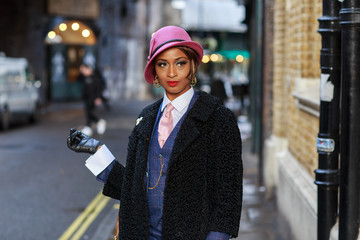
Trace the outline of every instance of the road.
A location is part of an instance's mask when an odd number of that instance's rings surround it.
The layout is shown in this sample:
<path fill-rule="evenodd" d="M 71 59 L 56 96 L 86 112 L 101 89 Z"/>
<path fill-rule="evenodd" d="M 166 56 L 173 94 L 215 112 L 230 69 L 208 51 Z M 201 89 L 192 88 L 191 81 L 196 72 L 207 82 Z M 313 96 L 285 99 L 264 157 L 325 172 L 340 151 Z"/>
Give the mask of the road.
<path fill-rule="evenodd" d="M 57 239 L 65 233 L 73 223 L 102 189 L 102 185 L 83 164 L 89 155 L 82 153 L 75 153 L 67 149 L 66 138 L 71 127 L 81 126 L 84 121 L 84 115 L 81 103 L 62 104 L 57 103 L 46 108 L 40 122 L 34 125 L 21 124 L 13 127 L 8 132 L 0 132 L 0 240 L 16 239 L 39 240 Z M 125 160 L 128 137 L 142 108 L 151 102 L 120 101 L 112 106 L 112 110 L 108 112 L 101 108 L 100 111 L 108 122 L 108 127 L 106 133 L 98 139 L 104 142 L 122 164 Z M 105 203 L 104 209 L 100 209 L 99 213 L 83 234 L 78 239 L 89 239 L 109 208 L 112 208 L 116 201 L 111 200 Z M 62 239 L 71 239 L 67 237 Z"/>

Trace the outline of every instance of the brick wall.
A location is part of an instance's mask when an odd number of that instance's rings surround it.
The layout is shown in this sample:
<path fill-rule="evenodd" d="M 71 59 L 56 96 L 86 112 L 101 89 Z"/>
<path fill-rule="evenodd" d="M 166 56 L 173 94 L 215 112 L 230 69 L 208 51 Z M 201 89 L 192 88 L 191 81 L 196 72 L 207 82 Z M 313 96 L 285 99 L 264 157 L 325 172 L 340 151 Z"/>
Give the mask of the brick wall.
<path fill-rule="evenodd" d="M 288 149 L 305 168 L 313 175 L 313 171 L 317 166 L 316 138 L 318 133 L 318 119 L 317 117 L 302 110 L 298 107 L 297 99 L 292 95 L 296 88 L 296 79 L 314 79 L 313 82 L 320 78 L 320 61 L 321 35 L 317 32 L 319 24 L 317 20 L 322 14 L 322 0 L 274 0 L 274 27 L 273 54 L 274 58 L 273 71 L 273 134 L 278 137 L 287 138 L 289 145 Z"/>
<path fill-rule="evenodd" d="M 286 15 L 285 8 L 285 0 L 275 0 L 274 11 L 274 36 L 273 51 L 274 59 L 273 82 L 273 134 L 280 137 L 285 137 L 285 125 L 286 123 L 284 114 L 285 114 L 284 108 L 286 103 L 285 94 L 285 50 L 286 46 L 285 35 L 285 19 Z"/>

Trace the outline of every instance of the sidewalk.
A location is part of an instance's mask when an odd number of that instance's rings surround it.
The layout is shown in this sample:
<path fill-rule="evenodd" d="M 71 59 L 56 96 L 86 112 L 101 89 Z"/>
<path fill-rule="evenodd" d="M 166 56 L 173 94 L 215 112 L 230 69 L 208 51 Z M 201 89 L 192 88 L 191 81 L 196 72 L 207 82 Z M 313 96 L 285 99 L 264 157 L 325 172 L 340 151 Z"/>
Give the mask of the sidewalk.
<path fill-rule="evenodd" d="M 250 148 L 251 143 L 249 138 L 248 140 L 243 141 L 243 155 L 242 153 L 244 167 L 243 186 L 243 201 L 242 214 L 240 223 L 239 236 L 232 240 L 291 240 L 292 238 L 289 232 L 288 225 L 281 215 L 278 213 L 275 198 L 271 199 L 266 199 L 266 188 L 258 185 L 258 181 L 259 177 L 258 172 L 258 158 L 252 154 Z"/>

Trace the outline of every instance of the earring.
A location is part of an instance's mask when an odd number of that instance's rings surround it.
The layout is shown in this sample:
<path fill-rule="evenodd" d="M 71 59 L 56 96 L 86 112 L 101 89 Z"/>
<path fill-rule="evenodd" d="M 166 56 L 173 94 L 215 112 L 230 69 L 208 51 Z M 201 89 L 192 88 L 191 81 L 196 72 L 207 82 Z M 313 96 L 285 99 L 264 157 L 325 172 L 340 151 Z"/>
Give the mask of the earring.
<path fill-rule="evenodd" d="M 195 75 L 190 84 L 191 86 L 195 86 L 197 82 L 196 76 Z"/>
<path fill-rule="evenodd" d="M 160 88 L 161 84 L 160 86 L 160 83 L 158 79 L 158 76 L 156 75 L 154 80 L 153 83 L 154 87 L 159 88 Z"/>

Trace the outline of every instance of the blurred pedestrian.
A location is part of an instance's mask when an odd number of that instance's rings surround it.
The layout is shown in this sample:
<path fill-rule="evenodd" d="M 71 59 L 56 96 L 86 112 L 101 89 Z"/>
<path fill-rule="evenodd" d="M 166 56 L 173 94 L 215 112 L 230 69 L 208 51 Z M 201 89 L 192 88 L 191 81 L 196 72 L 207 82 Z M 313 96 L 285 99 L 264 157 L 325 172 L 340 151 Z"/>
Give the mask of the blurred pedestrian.
<path fill-rule="evenodd" d="M 95 124 L 97 134 L 104 134 L 106 127 L 106 122 L 104 119 L 100 119 L 96 113 L 96 107 L 100 106 L 104 102 L 102 97 L 104 86 L 104 81 L 99 71 L 96 71 L 94 66 L 90 64 L 82 64 L 80 67 L 80 72 L 78 80 L 83 83 L 83 98 L 85 106 L 86 125 L 81 131 L 90 137 L 93 133 L 93 128 Z"/>
<path fill-rule="evenodd" d="M 103 193 L 108 196 L 120 200 L 121 204 L 119 212 L 119 239 L 142 239 L 201 240 L 228 239 L 238 235 L 242 203 L 242 174 L 241 139 L 236 120 L 232 112 L 221 104 L 218 99 L 204 92 L 195 92 L 193 87 L 196 83 L 195 73 L 202 59 L 203 51 L 201 45 L 193 41 L 184 29 L 173 26 L 166 26 L 153 34 L 150 44 L 150 52 L 144 74 L 147 82 L 165 90 L 163 98 L 148 106 L 141 112 L 129 139 L 126 167 L 117 162 L 107 147 L 96 140 L 75 129 L 71 129 L 66 143 L 71 150 L 93 154 L 86 162 L 87 167 L 96 175 L 97 179 L 105 183 Z"/>
<path fill-rule="evenodd" d="M 219 98 L 221 104 L 225 104 L 224 103 L 227 99 L 228 98 L 227 95 L 225 88 L 224 82 L 221 79 L 217 78 L 218 79 L 214 79 L 211 84 L 211 90 L 210 94 L 218 98 Z"/>
<path fill-rule="evenodd" d="M 107 79 L 105 79 L 98 68 L 95 68 L 96 74 L 101 77 L 102 87 L 102 92 L 101 97 L 102 103 L 104 107 L 107 111 L 109 111 L 111 110 L 110 101 L 110 93 L 108 89 L 107 83 Z"/>

